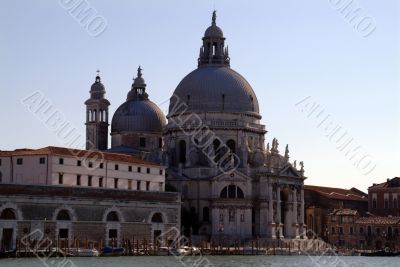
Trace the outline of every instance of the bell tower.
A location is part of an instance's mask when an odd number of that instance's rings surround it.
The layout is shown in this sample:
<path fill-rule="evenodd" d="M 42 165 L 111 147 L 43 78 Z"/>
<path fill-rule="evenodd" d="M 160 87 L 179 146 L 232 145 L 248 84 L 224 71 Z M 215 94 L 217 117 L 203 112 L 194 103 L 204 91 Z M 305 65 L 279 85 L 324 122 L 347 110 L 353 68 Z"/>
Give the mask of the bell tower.
<path fill-rule="evenodd" d="M 92 85 L 90 91 L 90 98 L 85 102 L 86 108 L 86 150 L 104 150 L 108 149 L 108 142 L 109 112 L 108 108 L 110 104 L 108 100 L 104 98 L 106 91 L 104 86 L 101 82 L 100 74 L 98 69 L 95 81 Z"/>

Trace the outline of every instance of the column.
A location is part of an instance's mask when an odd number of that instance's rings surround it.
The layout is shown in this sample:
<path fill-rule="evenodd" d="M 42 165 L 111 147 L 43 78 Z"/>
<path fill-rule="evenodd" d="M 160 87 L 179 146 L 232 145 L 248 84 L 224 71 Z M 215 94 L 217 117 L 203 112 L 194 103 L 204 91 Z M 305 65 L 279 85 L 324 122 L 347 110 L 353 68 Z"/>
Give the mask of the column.
<path fill-rule="evenodd" d="M 280 238 L 284 238 L 282 229 L 283 225 L 282 224 L 282 220 L 281 215 L 282 217 L 281 211 L 281 207 L 280 192 L 281 188 L 280 185 L 277 185 L 276 192 L 277 190 L 277 213 L 279 236 Z"/>
<path fill-rule="evenodd" d="M 300 193 L 301 208 L 300 215 L 300 224 L 302 225 L 301 230 L 301 235 L 303 235 L 303 238 L 306 238 L 305 226 L 304 217 L 304 189 L 302 186 Z"/>
<path fill-rule="evenodd" d="M 273 205 L 273 184 L 271 183 L 268 184 L 269 204 L 269 222 L 271 226 L 271 238 L 276 239 L 276 231 L 274 218 Z"/>
<path fill-rule="evenodd" d="M 191 140 L 189 136 L 187 136 L 185 141 L 186 143 L 186 149 L 185 154 L 186 160 L 185 167 L 187 167 L 191 165 L 189 154 L 190 149 L 192 144 L 191 145 Z"/>
<path fill-rule="evenodd" d="M 295 238 L 299 238 L 299 227 L 297 217 L 297 204 L 298 206 L 297 199 L 297 189 L 298 188 L 294 187 L 293 192 L 293 222 L 295 229 Z"/>

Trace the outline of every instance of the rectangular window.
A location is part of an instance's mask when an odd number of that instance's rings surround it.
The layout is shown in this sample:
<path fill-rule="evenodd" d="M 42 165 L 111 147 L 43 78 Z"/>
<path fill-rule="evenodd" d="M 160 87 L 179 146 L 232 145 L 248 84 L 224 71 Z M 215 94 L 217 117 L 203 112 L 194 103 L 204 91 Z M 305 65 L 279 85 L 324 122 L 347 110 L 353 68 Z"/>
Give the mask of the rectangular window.
<path fill-rule="evenodd" d="M 119 165 L 117 163 L 115 166 L 115 170 L 119 170 Z"/>
<path fill-rule="evenodd" d="M 161 168 L 159 171 L 160 176 L 161 175 L 163 175 L 163 170 Z"/>
<path fill-rule="evenodd" d="M 109 237 L 110 239 L 114 239 L 118 237 L 117 233 L 118 233 L 117 229 L 109 229 Z"/>
<path fill-rule="evenodd" d="M 63 174 L 59 174 L 59 184 L 63 184 Z"/>
<path fill-rule="evenodd" d="M 76 185 L 80 186 L 81 184 L 81 175 L 77 175 Z"/>
<path fill-rule="evenodd" d="M 88 186 L 92 186 L 92 176 L 88 176 Z"/>
<path fill-rule="evenodd" d="M 17 158 L 17 165 L 22 165 L 23 163 L 23 159 L 21 158 Z"/>
<path fill-rule="evenodd" d="M 141 181 L 137 181 L 137 190 L 141 190 Z"/>
<path fill-rule="evenodd" d="M 129 172 L 132 172 L 132 166 L 129 166 L 128 169 Z"/>
<path fill-rule="evenodd" d="M 137 172 L 140 173 L 141 171 L 141 167 L 137 167 Z"/>
<path fill-rule="evenodd" d="M 91 162 L 89 162 L 88 167 L 91 168 L 93 167 L 93 163 Z"/>
<path fill-rule="evenodd" d="M 81 166 L 82 163 L 81 160 L 78 160 L 77 162 L 77 166 Z"/>
<path fill-rule="evenodd" d="M 163 143 L 162 138 L 159 138 L 159 148 L 162 148 Z"/>
<path fill-rule="evenodd" d="M 0 159 L 0 167 L 2 164 L 2 159 Z"/>
<path fill-rule="evenodd" d="M 118 186 L 118 178 L 114 178 L 114 188 L 116 188 L 117 190 Z"/>
<path fill-rule="evenodd" d="M 69 236 L 69 230 L 67 229 L 59 229 L 59 238 L 63 239 L 67 239 Z"/>
<path fill-rule="evenodd" d="M 128 189 L 131 190 L 132 188 L 132 180 L 128 180 Z"/>
<path fill-rule="evenodd" d="M 39 160 L 39 164 L 45 164 L 45 157 L 41 157 Z"/>
<path fill-rule="evenodd" d="M 102 170 L 104 166 L 103 163 L 100 163 L 100 167 Z"/>
<path fill-rule="evenodd" d="M 147 174 L 150 174 L 150 168 L 147 168 Z"/>
<path fill-rule="evenodd" d="M 331 231 L 332 229 L 331 233 L 334 234 L 335 234 L 335 227 L 332 227 Z"/>
<path fill-rule="evenodd" d="M 99 180 L 99 187 L 103 187 L 103 177 L 100 177 Z"/>
<path fill-rule="evenodd" d="M 339 234 L 343 234 L 343 227 L 339 227 Z"/>
<path fill-rule="evenodd" d="M 350 235 L 353 235 L 353 227 L 350 227 L 349 231 Z"/>
<path fill-rule="evenodd" d="M 64 159 L 63 158 L 59 158 L 59 164 L 62 165 L 64 164 Z"/>
<path fill-rule="evenodd" d="M 139 139 L 140 143 L 140 147 L 146 147 L 146 139 L 144 137 L 140 137 L 140 141 Z"/>
<path fill-rule="evenodd" d="M 146 191 L 149 191 L 150 189 L 150 182 L 148 181 L 146 181 Z"/>

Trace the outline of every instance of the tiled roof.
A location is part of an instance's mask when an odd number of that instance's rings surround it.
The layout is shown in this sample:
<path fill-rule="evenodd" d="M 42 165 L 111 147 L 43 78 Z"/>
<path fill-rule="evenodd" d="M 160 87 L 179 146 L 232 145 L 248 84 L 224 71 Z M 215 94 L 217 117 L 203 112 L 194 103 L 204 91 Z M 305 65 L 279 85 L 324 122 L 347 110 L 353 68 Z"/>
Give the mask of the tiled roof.
<path fill-rule="evenodd" d="M 391 179 L 387 179 L 387 181 L 383 183 L 377 184 L 373 184 L 373 185 L 369 187 L 369 189 L 373 189 L 386 188 L 400 187 L 400 177 L 395 177 Z"/>
<path fill-rule="evenodd" d="M 345 200 L 362 201 L 368 201 L 367 194 L 366 194 L 359 190 L 355 188 L 349 189 L 345 189 L 328 187 L 314 186 L 310 185 L 306 185 L 305 184 L 304 189 L 316 192 L 328 198 L 333 199 Z"/>
<path fill-rule="evenodd" d="M 400 224 L 400 217 L 393 217 L 389 216 L 385 217 L 375 216 L 372 216 L 368 217 L 361 217 L 356 220 L 356 223 L 363 224 L 369 224 L 374 225 L 372 224 L 381 225 L 387 225 Z"/>
<path fill-rule="evenodd" d="M 347 209 L 336 209 L 329 215 L 357 215 L 357 210 Z"/>
<path fill-rule="evenodd" d="M 123 162 L 135 164 L 144 165 L 161 166 L 161 165 L 148 161 L 142 159 L 137 156 L 122 154 L 105 152 L 97 151 L 92 151 L 69 148 L 61 147 L 48 146 L 48 147 L 37 149 L 19 149 L 12 151 L 0 151 L 0 156 L 22 156 L 45 155 L 62 155 L 75 157 L 79 158 L 102 159 L 110 161 Z"/>

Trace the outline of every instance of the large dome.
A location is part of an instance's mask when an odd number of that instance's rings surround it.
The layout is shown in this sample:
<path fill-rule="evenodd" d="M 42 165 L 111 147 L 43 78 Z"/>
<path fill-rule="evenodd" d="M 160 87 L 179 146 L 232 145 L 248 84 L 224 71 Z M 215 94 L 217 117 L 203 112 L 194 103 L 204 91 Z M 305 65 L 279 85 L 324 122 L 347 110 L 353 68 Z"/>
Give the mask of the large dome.
<path fill-rule="evenodd" d="M 163 113 L 156 104 L 146 98 L 145 100 L 129 100 L 122 104 L 116 111 L 112 119 L 111 128 L 112 133 L 135 132 L 144 133 L 142 132 L 153 133 L 161 133 L 166 122 L 165 117 Z"/>
<path fill-rule="evenodd" d="M 257 98 L 252 88 L 245 78 L 237 72 L 226 66 L 208 66 L 204 67 L 200 67 L 187 75 L 179 84 L 175 90 L 174 96 L 179 98 L 179 100 L 188 104 L 188 111 L 195 112 L 231 112 L 250 113 L 259 116 L 259 107 Z M 170 115 L 174 111 L 175 101 L 171 101 L 169 109 Z"/>

